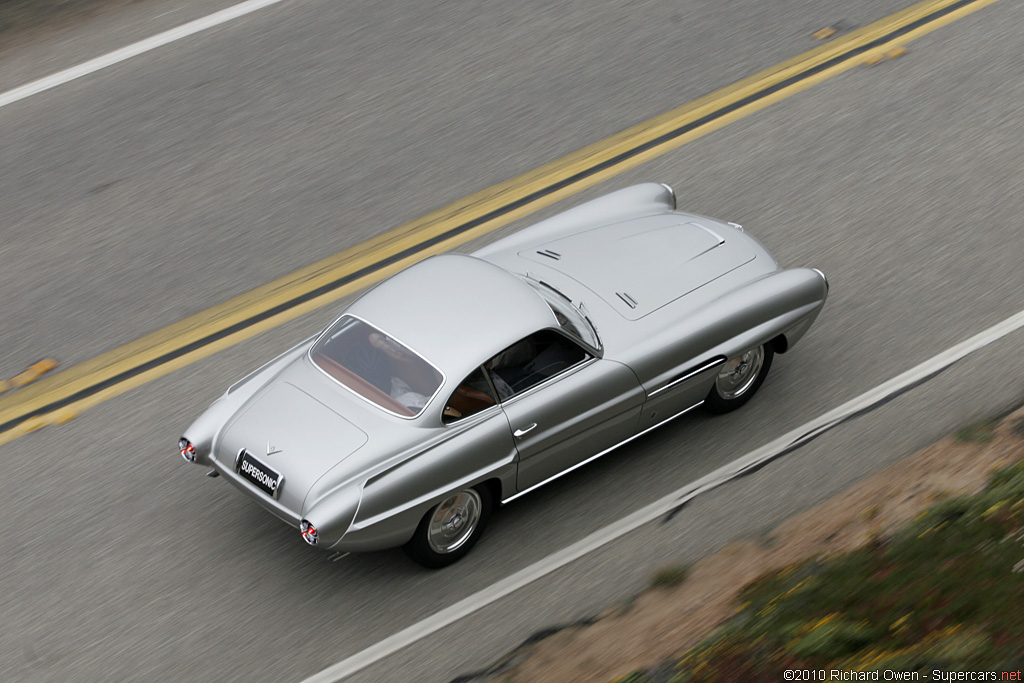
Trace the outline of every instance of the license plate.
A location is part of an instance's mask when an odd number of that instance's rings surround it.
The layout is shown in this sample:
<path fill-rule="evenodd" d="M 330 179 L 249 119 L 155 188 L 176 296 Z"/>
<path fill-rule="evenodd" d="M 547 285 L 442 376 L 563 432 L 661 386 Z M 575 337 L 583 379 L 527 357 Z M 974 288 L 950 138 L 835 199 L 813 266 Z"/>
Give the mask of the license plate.
<path fill-rule="evenodd" d="M 282 475 L 253 457 L 248 451 L 242 450 L 236 467 L 237 473 L 276 500 L 284 479 Z"/>

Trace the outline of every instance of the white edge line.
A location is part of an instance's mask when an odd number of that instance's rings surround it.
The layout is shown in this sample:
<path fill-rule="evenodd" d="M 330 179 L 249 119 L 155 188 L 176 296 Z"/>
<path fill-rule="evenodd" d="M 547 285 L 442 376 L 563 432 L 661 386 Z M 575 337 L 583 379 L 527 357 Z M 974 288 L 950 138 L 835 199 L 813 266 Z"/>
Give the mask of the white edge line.
<path fill-rule="evenodd" d="M 671 511 L 684 503 L 733 479 L 760 462 L 770 460 L 804 434 L 852 414 L 954 363 L 976 351 L 1024 326 L 1024 310 L 819 417 L 612 524 L 592 533 L 579 541 L 473 594 L 421 621 L 305 679 L 301 683 L 336 683 L 463 618 Z"/>
<path fill-rule="evenodd" d="M 248 0 L 241 3 L 190 22 L 77 65 L 4 92 L 0 94 L 0 108 L 58 86 L 173 42 L 283 1 L 284 0 Z"/>

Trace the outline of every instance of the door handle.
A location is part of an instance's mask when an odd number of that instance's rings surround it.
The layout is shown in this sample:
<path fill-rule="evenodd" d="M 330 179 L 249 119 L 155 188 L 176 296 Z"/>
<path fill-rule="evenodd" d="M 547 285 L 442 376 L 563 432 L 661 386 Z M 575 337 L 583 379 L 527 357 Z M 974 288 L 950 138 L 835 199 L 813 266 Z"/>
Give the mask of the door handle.
<path fill-rule="evenodd" d="M 514 436 L 518 438 L 523 436 L 537 427 L 537 423 L 534 423 L 523 429 L 518 429 L 514 431 Z"/>

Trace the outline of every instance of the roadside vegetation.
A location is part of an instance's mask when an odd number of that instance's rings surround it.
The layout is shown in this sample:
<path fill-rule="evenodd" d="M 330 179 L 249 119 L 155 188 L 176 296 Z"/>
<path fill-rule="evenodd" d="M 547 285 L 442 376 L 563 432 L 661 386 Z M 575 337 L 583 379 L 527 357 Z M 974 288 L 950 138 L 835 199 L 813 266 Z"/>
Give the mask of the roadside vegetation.
<path fill-rule="evenodd" d="M 923 676 L 935 669 L 950 671 L 1016 671 L 1024 667 L 1024 481 L 1024 462 L 995 472 L 982 493 L 943 500 L 920 514 L 917 519 L 885 537 L 876 537 L 865 547 L 824 560 L 814 559 L 764 575 L 741 591 L 741 609 L 709 638 L 674 662 L 667 677 L 664 663 L 657 672 L 638 671 L 617 680 L 632 683 L 669 680 L 673 683 L 724 682 L 777 683 L 786 669 L 920 672 Z"/>
<path fill-rule="evenodd" d="M 784 681 L 786 670 L 801 672 L 793 680 L 972 680 L 968 673 L 989 672 L 988 680 L 1024 680 L 1017 672 L 1024 669 L 1024 400 L 1005 413 L 970 423 L 811 507 L 754 536 L 736 539 L 709 556 L 652 571 L 647 587 L 586 620 L 545 629 L 485 669 L 457 680 L 467 683 L 532 683 L 536 681 L 591 681 L 607 683 L 751 683 Z M 832 669 L 847 673 L 833 679 Z"/>
<path fill-rule="evenodd" d="M 956 432 L 955 438 L 962 443 L 986 443 L 994 439 L 996 435 L 997 420 L 984 420 L 968 426 Z"/>

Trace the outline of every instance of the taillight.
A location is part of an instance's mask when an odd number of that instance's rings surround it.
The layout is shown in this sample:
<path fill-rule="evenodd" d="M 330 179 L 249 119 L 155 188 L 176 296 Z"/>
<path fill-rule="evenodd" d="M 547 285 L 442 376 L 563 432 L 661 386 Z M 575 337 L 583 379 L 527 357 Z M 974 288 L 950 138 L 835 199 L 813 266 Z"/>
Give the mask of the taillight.
<path fill-rule="evenodd" d="M 183 458 L 187 461 L 192 463 L 196 462 L 195 448 L 186 438 L 182 437 L 179 441 L 179 450 Z"/>
<path fill-rule="evenodd" d="M 316 528 L 306 520 L 302 520 L 300 524 L 300 530 L 303 538 L 309 545 L 316 545 L 318 541 L 318 533 Z"/>

